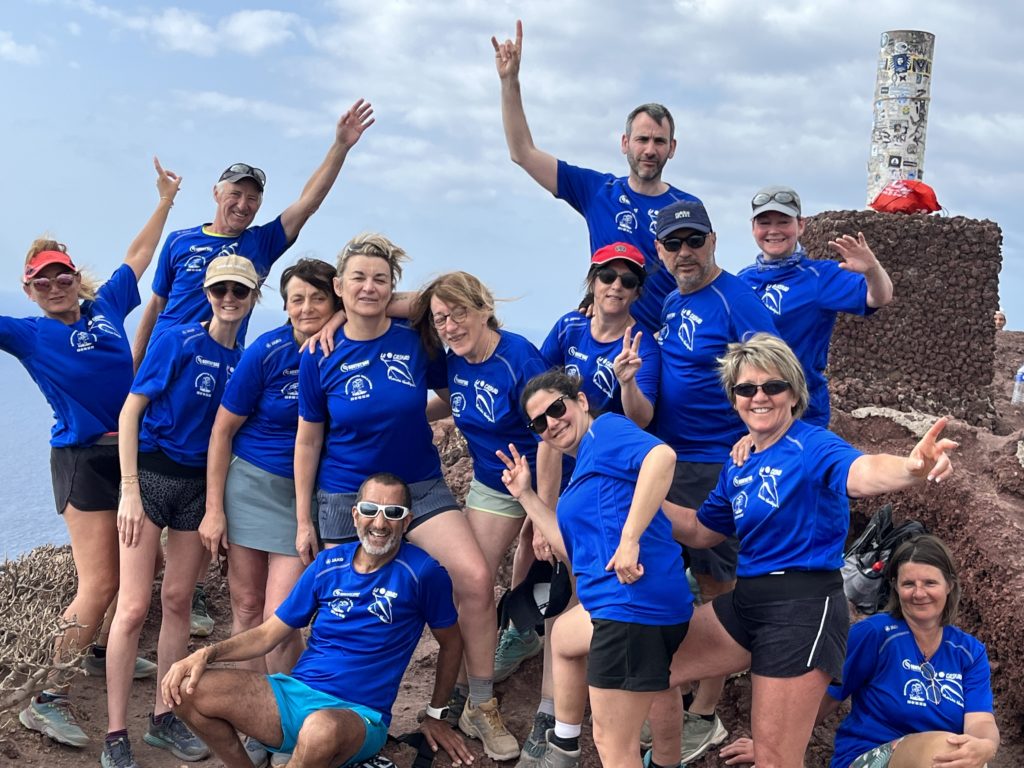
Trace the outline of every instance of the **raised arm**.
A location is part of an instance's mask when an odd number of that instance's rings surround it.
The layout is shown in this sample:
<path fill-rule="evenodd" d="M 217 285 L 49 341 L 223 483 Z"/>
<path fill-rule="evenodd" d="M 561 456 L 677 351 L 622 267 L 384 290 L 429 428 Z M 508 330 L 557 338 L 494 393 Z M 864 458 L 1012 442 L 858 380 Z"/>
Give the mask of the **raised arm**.
<path fill-rule="evenodd" d="M 325 423 L 305 421 L 300 415 L 296 440 L 294 458 L 294 474 L 296 498 L 297 535 L 296 548 L 304 565 L 309 565 L 317 554 L 317 543 L 312 521 L 312 500 L 315 489 L 315 483 L 324 437 Z"/>
<path fill-rule="evenodd" d="M 147 303 L 140 318 L 137 328 L 132 352 L 133 356 L 133 366 L 136 374 L 145 356 L 154 326 L 159 315 L 167 305 L 167 298 L 153 294 Z"/>
<path fill-rule="evenodd" d="M 556 513 L 546 505 L 532 488 L 532 477 L 526 457 L 521 455 L 513 444 L 509 444 L 509 456 L 500 450 L 495 453 L 506 466 L 502 479 L 509 494 L 521 504 L 535 527 L 547 540 L 555 557 L 565 563 L 569 562 L 564 542 L 557 524 Z"/>
<path fill-rule="evenodd" d="M 642 428 L 646 428 L 653 418 L 654 409 L 652 403 L 642 392 L 636 380 L 636 375 L 643 363 L 639 350 L 642 332 L 638 331 L 631 337 L 632 327 L 627 327 L 624 334 L 622 349 L 613 362 L 613 370 L 620 387 L 620 394 L 624 415 Z"/>
<path fill-rule="evenodd" d="M 893 285 L 890 277 L 869 246 L 862 232 L 855 238 L 847 234 L 828 243 L 828 246 L 839 253 L 843 260 L 839 265 L 842 269 L 863 274 L 867 284 L 867 305 L 872 308 L 880 308 L 889 304 L 893 297 Z"/>
<path fill-rule="evenodd" d="M 847 480 L 847 494 L 855 498 L 868 497 L 909 488 L 925 480 L 939 482 L 952 474 L 952 467 L 948 454 L 959 446 L 955 441 L 938 437 L 948 422 L 948 416 L 936 421 L 906 458 L 888 454 L 865 455 L 858 458 L 851 464 Z"/>
<path fill-rule="evenodd" d="M 350 150 L 357 142 L 365 130 L 374 122 L 372 105 L 360 98 L 338 120 L 335 138 L 324 160 L 309 179 L 298 199 L 281 213 L 281 222 L 289 243 L 294 242 L 303 226 L 318 209 L 331 189 Z"/>
<path fill-rule="evenodd" d="M 501 82 L 501 101 L 503 126 L 511 159 L 520 166 L 538 183 L 553 195 L 557 194 L 557 158 L 537 148 L 534 144 L 523 107 L 519 77 L 522 50 L 523 30 L 521 21 L 516 21 L 516 41 L 508 40 L 500 44 L 495 36 L 490 39 L 494 48 L 497 72 Z"/>
<path fill-rule="evenodd" d="M 128 248 L 125 261 L 135 274 L 136 280 L 140 279 L 151 263 L 173 202 L 182 181 L 181 177 L 171 171 L 165 170 L 160 164 L 158 158 L 154 157 L 153 161 L 157 174 L 157 187 L 159 198 L 154 212 Z"/>

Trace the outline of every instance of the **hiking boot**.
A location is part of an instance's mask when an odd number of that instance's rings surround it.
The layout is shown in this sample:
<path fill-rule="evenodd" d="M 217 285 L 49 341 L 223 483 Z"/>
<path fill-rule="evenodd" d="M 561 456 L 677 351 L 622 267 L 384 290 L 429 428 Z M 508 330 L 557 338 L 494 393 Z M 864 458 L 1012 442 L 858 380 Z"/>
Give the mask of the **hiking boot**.
<path fill-rule="evenodd" d="M 683 764 L 697 759 L 709 749 L 722 743 L 729 736 L 727 731 L 716 713 L 712 721 L 708 721 L 697 715 L 684 711 L 684 720 L 682 732 L 682 744 L 680 760 Z"/>
<path fill-rule="evenodd" d="M 105 657 L 101 658 L 89 653 L 84 658 L 81 666 L 89 676 L 106 677 Z M 148 660 L 141 657 L 136 657 L 133 673 L 133 679 L 142 679 L 156 676 L 158 668 L 156 664 Z"/>
<path fill-rule="evenodd" d="M 104 768 L 139 768 L 138 764 L 135 760 L 133 756 L 129 740 L 127 736 L 122 736 L 112 742 L 105 742 L 100 759 L 101 766 Z"/>
<path fill-rule="evenodd" d="M 483 743 L 484 752 L 493 760 L 508 760 L 518 757 L 520 753 L 518 742 L 509 732 L 502 721 L 496 699 L 492 697 L 489 701 L 483 702 L 475 709 L 468 700 L 458 722 L 459 729 L 468 736 L 479 739 Z"/>
<path fill-rule="evenodd" d="M 31 698 L 29 704 L 19 714 L 19 720 L 27 728 L 40 732 L 54 740 L 73 747 L 83 747 L 89 742 L 89 738 L 77 723 L 70 707 L 69 699 L 65 696 L 58 696 L 47 702 L 41 702 L 38 696 Z"/>
<path fill-rule="evenodd" d="M 209 756 L 210 750 L 201 739 L 193 734 L 181 719 L 172 714 L 160 723 L 155 722 L 151 714 L 148 727 L 143 739 L 146 743 L 155 747 L 168 750 L 179 759 L 190 762 L 201 760 Z"/>
<path fill-rule="evenodd" d="M 208 637 L 213 631 L 215 624 L 214 620 L 210 617 L 207 608 L 207 597 L 203 587 L 196 585 L 194 592 L 191 606 L 190 627 L 190 635 L 197 637 Z"/>
<path fill-rule="evenodd" d="M 269 752 L 261 742 L 254 738 L 247 736 L 243 740 L 243 745 L 247 755 L 255 768 L 265 768 L 269 759 Z"/>
<path fill-rule="evenodd" d="M 545 735 L 546 745 L 545 750 L 543 755 L 538 763 L 538 768 L 578 768 L 581 753 L 580 749 L 572 750 L 565 750 L 558 747 L 550 741 L 554 733 L 553 728 L 547 731 Z"/>
<path fill-rule="evenodd" d="M 519 667 L 524 661 L 535 656 L 543 650 L 543 640 L 533 628 L 524 633 L 520 633 L 512 624 L 502 632 L 495 651 L 494 670 L 493 679 L 495 683 L 508 679 Z"/>
<path fill-rule="evenodd" d="M 547 747 L 547 731 L 554 728 L 555 720 L 554 716 L 544 713 L 536 712 L 531 731 L 523 745 L 519 760 L 515 768 L 535 768 L 539 765 Z"/>

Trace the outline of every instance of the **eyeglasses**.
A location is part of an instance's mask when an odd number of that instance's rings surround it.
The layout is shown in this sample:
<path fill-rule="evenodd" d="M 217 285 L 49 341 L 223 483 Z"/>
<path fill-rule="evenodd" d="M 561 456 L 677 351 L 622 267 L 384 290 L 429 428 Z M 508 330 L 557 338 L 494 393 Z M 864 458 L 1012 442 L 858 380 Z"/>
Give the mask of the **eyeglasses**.
<path fill-rule="evenodd" d="M 537 416 L 528 422 L 528 428 L 537 434 L 543 434 L 548 428 L 547 418 L 559 418 L 565 415 L 567 407 L 564 401 L 570 398 L 570 395 L 562 395 L 547 407 L 543 413 Z"/>
<path fill-rule="evenodd" d="M 38 292 L 48 292 L 55 283 L 59 289 L 67 290 L 73 286 L 77 275 L 74 273 L 61 273 L 54 278 L 38 277 L 28 281 Z"/>
<path fill-rule="evenodd" d="M 929 684 L 927 697 L 933 704 L 941 704 L 941 697 L 939 687 L 937 680 L 937 674 L 930 662 L 924 661 L 919 666 L 921 673 L 925 680 Z"/>
<path fill-rule="evenodd" d="M 228 167 L 223 173 L 220 180 L 224 180 L 227 177 L 236 174 L 242 174 L 249 175 L 255 178 L 261 187 L 266 186 L 266 175 L 264 171 L 253 166 L 243 163 L 237 163 Z"/>
<path fill-rule="evenodd" d="M 246 286 L 237 283 L 227 282 L 220 282 L 212 285 L 207 288 L 208 292 L 215 297 L 222 300 L 227 294 L 230 291 L 234 298 L 241 300 L 247 299 L 250 295 L 252 289 Z"/>
<path fill-rule="evenodd" d="M 369 518 L 375 518 L 382 512 L 386 520 L 393 521 L 398 521 L 407 517 L 411 511 L 410 508 L 402 505 L 392 504 L 383 505 L 367 501 L 361 501 L 356 504 L 356 510 L 362 517 Z"/>
<path fill-rule="evenodd" d="M 792 384 L 783 380 L 770 380 L 761 384 L 747 383 L 743 383 L 737 384 L 732 387 L 732 391 L 735 396 L 750 398 L 754 397 L 759 389 L 767 396 L 776 396 L 790 389 Z"/>
<path fill-rule="evenodd" d="M 637 288 L 640 282 L 638 276 L 631 271 L 619 272 L 611 267 L 604 267 L 597 270 L 595 273 L 596 278 L 606 285 L 613 285 L 618 278 L 623 288 L 627 290 L 632 290 Z"/>
<path fill-rule="evenodd" d="M 465 321 L 468 315 L 468 309 L 464 307 L 454 307 L 450 313 L 437 313 L 432 316 L 433 325 L 439 330 L 444 328 L 449 318 L 458 326 Z"/>
<path fill-rule="evenodd" d="M 704 233 L 696 233 L 683 238 L 669 238 L 660 240 L 665 250 L 673 253 L 679 251 L 684 243 L 690 248 L 695 250 L 704 246 L 708 235 Z"/>
<path fill-rule="evenodd" d="M 792 204 L 797 203 L 797 196 L 788 191 L 778 191 L 771 194 L 762 192 L 755 195 L 751 201 L 752 208 L 764 205 L 772 201 L 782 204 Z"/>

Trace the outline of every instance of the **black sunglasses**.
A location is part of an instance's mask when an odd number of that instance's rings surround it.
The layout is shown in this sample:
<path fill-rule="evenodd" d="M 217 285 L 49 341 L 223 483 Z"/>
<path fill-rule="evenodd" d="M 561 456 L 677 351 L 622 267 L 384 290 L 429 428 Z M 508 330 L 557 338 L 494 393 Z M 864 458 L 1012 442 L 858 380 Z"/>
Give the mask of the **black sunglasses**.
<path fill-rule="evenodd" d="M 746 383 L 735 384 L 732 388 L 732 393 L 736 396 L 747 398 L 753 398 L 759 389 L 769 396 L 776 396 L 790 389 L 792 384 L 783 380 L 770 380 L 762 384 Z"/>
<path fill-rule="evenodd" d="M 683 238 L 667 238 L 660 241 L 667 252 L 678 252 L 684 243 L 691 249 L 698 249 L 704 246 L 708 235 L 704 233 L 696 233 Z"/>
<path fill-rule="evenodd" d="M 392 504 L 383 505 L 367 501 L 361 501 L 356 504 L 356 510 L 362 517 L 369 518 L 375 518 L 382 512 L 386 520 L 393 521 L 398 521 L 407 517 L 410 512 L 410 508 L 402 505 Z"/>
<path fill-rule="evenodd" d="M 632 290 L 637 288 L 640 282 L 638 276 L 631 271 L 619 272 L 611 267 L 602 267 L 595 272 L 596 278 L 606 285 L 610 285 L 614 284 L 615 280 L 619 279 L 623 288 L 627 290 Z"/>
<path fill-rule="evenodd" d="M 237 163 L 228 167 L 223 173 L 220 180 L 224 180 L 226 177 L 237 174 L 243 174 L 252 176 L 258 181 L 261 187 L 266 186 L 266 175 L 264 171 L 253 166 L 243 163 Z"/>
<path fill-rule="evenodd" d="M 548 425 L 547 421 L 548 417 L 555 418 L 559 418 L 565 415 L 567 407 L 564 401 L 573 396 L 567 395 L 562 395 L 547 407 L 543 413 L 537 416 L 528 422 L 528 428 L 537 434 L 541 434 L 548 429 Z"/>
<path fill-rule="evenodd" d="M 210 294 L 219 299 L 223 299 L 229 291 L 236 299 L 243 300 L 249 298 L 252 289 L 246 286 L 237 283 L 225 282 L 220 282 L 212 285 L 207 288 Z"/>
<path fill-rule="evenodd" d="M 752 208 L 764 205 L 772 201 L 782 204 L 792 204 L 796 202 L 796 196 L 790 192 L 786 191 L 779 191 L 771 194 L 765 193 L 758 193 L 753 197 L 751 202 Z"/>

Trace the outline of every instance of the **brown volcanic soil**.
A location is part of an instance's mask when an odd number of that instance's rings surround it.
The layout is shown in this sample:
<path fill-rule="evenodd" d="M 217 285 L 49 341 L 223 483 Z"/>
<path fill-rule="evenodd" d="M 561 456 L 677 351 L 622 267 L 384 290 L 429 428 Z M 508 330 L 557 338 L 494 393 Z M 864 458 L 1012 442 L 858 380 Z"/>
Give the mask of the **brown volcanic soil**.
<path fill-rule="evenodd" d="M 980 430 L 958 422 L 949 426 L 949 433 L 962 444 L 956 456 L 956 474 L 948 483 L 855 505 L 855 530 L 879 504 L 892 500 L 898 517 L 916 517 L 951 545 L 960 563 L 966 589 L 960 625 L 987 643 L 992 664 L 997 716 L 1004 744 L 990 768 L 1017 768 L 1024 765 L 1024 631 L 1024 470 L 1016 454 L 1024 455 L 1024 408 L 1009 405 L 1013 374 L 1024 359 L 1024 333 L 1002 332 L 996 336 L 995 431 Z M 97 765 L 106 718 L 103 678 L 83 678 L 76 687 L 75 703 L 82 725 L 94 740 L 85 750 L 71 750 L 9 723 L 6 742 L 0 742 L 0 765 L 47 766 L 66 768 Z M 415 729 L 415 713 L 429 697 L 433 682 L 434 644 L 427 634 L 414 655 L 396 702 L 391 732 L 396 735 Z M 916 441 L 907 429 L 884 417 L 857 418 L 837 412 L 832 428 L 862 449 L 905 454 Z M 539 695 L 540 663 L 534 658 L 497 690 L 506 724 L 521 740 L 528 733 Z M 177 768 L 181 763 L 168 753 L 145 746 L 141 739 L 154 690 L 153 680 L 137 682 L 128 723 L 143 768 Z M 732 736 L 749 734 L 750 677 L 729 681 L 719 712 Z M 470 465 L 459 445 L 460 439 L 448 422 L 435 430 L 453 489 L 462 498 L 468 484 Z M 211 570 L 211 612 L 218 624 L 213 640 L 225 636 L 230 622 L 226 584 Z M 830 756 L 835 719 L 817 728 L 805 762 L 808 768 L 826 768 Z M 155 658 L 157 611 L 155 604 L 140 645 L 146 657 Z M 415 754 L 406 746 L 389 745 L 384 751 L 400 766 L 410 766 Z M 585 727 L 582 766 L 589 768 L 600 765 L 588 731 Z M 692 768 L 707 768 L 725 765 L 714 753 L 690 764 Z M 495 765 L 475 748 L 477 766 Z M 437 758 L 438 768 L 445 768 L 450 762 L 443 756 Z M 221 763 L 213 758 L 201 764 L 215 768 Z"/>

